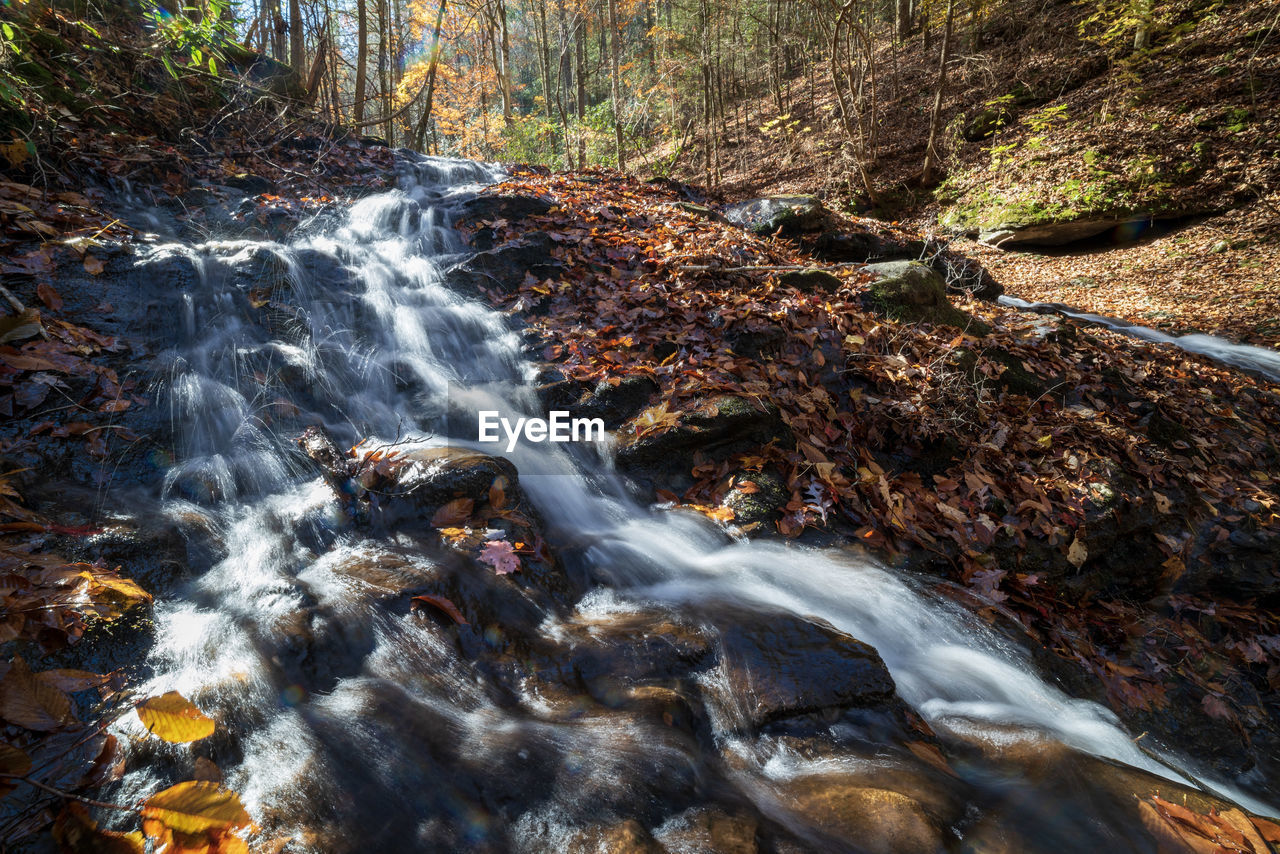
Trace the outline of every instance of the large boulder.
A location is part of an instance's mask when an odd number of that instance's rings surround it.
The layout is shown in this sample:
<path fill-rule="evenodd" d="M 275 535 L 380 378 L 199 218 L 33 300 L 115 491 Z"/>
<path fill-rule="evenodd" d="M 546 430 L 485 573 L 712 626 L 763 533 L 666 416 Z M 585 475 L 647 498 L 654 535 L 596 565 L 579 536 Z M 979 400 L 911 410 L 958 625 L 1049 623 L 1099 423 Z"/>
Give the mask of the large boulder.
<path fill-rule="evenodd" d="M 1030 224 L 1007 222 L 983 226 L 978 228 L 978 239 L 982 242 L 993 246 L 1005 248 L 1019 246 L 1060 246 L 1097 236 L 1120 226 L 1149 222 L 1150 217 L 1107 217 L 1045 222 Z"/>
<path fill-rule="evenodd" d="M 924 263 L 912 261 L 897 261 L 867 265 L 863 270 L 873 276 L 873 280 L 862 301 L 867 309 L 899 321 L 910 322 L 923 322 L 957 327 L 978 335 L 984 335 L 991 330 L 985 323 L 953 307 L 949 302 L 945 281 L 941 275 Z"/>
<path fill-rule="evenodd" d="M 533 232 L 518 241 L 477 253 L 445 271 L 445 281 L 450 288 L 471 295 L 479 294 L 480 289 L 493 290 L 503 293 L 514 293 L 529 274 L 540 280 L 557 275 L 563 266 L 550 255 L 551 240 L 542 232 Z"/>
<path fill-rule="evenodd" d="M 720 396 L 709 401 L 701 408 L 679 413 L 671 426 L 656 432 L 640 434 L 647 425 L 634 420 L 623 426 L 621 444 L 616 457 L 620 468 L 632 475 L 662 475 L 665 479 L 687 473 L 694 464 L 694 456 L 700 454 L 715 458 L 721 458 L 775 441 L 785 441 L 790 435 L 777 407 L 770 403 L 732 396 Z M 661 485 L 675 489 L 675 482 L 669 480 Z"/>
<path fill-rule="evenodd" d="M 793 237 L 805 232 L 819 230 L 827 220 L 827 213 L 820 200 L 812 196 L 794 195 L 763 197 L 728 206 L 723 211 L 725 217 L 730 222 L 759 235 L 779 235 Z"/>
<path fill-rule="evenodd" d="M 776 720 L 815 712 L 891 704 L 895 701 L 895 682 L 875 649 L 816 618 L 804 618 L 786 614 L 744 614 L 721 630 L 722 662 L 730 694 L 741 702 L 748 725 L 759 726 Z"/>

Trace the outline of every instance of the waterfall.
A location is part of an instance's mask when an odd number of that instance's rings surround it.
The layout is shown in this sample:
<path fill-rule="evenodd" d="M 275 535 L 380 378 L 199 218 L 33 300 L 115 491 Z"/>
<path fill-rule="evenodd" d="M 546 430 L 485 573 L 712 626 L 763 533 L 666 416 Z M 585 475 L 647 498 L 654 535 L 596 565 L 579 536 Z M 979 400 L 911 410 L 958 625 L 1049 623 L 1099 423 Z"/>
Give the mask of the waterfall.
<path fill-rule="evenodd" d="M 405 156 L 398 190 L 356 201 L 341 218 L 288 244 L 234 240 L 155 249 L 196 268 L 190 286 L 172 294 L 172 340 L 158 361 L 157 392 L 173 421 L 177 459 L 164 481 L 166 512 L 176 520 L 201 518 L 221 558 L 157 602 L 147 693 L 180 690 L 218 718 L 215 746 L 226 779 L 269 833 L 293 834 L 301 850 L 561 850 L 575 827 L 636 816 L 674 835 L 678 801 L 744 803 L 809 845 L 857 848 L 856 839 L 837 844 L 808 827 L 779 792 L 790 779 L 886 760 L 872 750 L 816 758 L 796 751 L 787 737 L 737 727 L 723 672 L 709 666 L 697 675 L 713 699 L 710 742 L 674 737 L 638 717 L 595 708 L 566 713 L 576 702 L 539 686 L 532 652 L 491 654 L 517 678 L 498 679 L 468 651 L 500 649 L 500 642 L 477 628 L 463 644 L 408 614 L 406 600 L 386 594 L 451 570 L 447 559 L 394 530 L 376 534 L 348 526 L 333 492 L 292 444 L 301 425 L 321 425 L 342 444 L 369 438 L 407 450 L 455 446 L 499 454 L 464 428 L 480 409 L 531 414 L 535 368 L 507 317 L 449 290 L 442 272 L 467 253 L 450 221 L 459 202 L 501 173 L 475 163 Z M 582 626 L 650 608 L 696 623 L 707 613 L 791 614 L 821 620 L 877 649 L 903 699 L 943 740 L 1010 739 L 1057 743 L 1189 785 L 1202 777 L 1182 761 L 1139 749 L 1110 711 L 1069 696 L 1039 677 L 1023 649 L 908 578 L 846 551 L 734 540 L 702 518 L 637 505 L 610 464 L 609 447 L 522 443 L 507 455 L 564 561 L 601 585 L 561 613 L 527 597 L 512 604 L 551 643 Z M 188 762 L 188 746 L 149 744 L 136 749 L 121 797 L 142 797 Z M 1216 791 L 1258 811 L 1270 811 L 1222 785 Z M 1104 819 L 1083 815 L 1077 829 Z"/>

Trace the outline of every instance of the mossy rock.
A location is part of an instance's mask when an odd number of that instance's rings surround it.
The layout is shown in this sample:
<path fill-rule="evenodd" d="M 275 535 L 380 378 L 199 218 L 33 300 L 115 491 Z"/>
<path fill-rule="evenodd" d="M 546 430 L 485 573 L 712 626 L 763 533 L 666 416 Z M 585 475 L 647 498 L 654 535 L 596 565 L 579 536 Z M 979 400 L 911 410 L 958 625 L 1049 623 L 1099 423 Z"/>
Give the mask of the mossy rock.
<path fill-rule="evenodd" d="M 735 488 L 724 498 L 723 505 L 735 511 L 734 523 L 740 525 L 772 522 L 779 518 L 791 496 L 785 481 L 776 471 L 764 470 L 759 472 L 739 472 L 736 479 L 738 485 L 747 482 L 755 484 L 755 490 L 750 492 Z"/>
<path fill-rule="evenodd" d="M 831 292 L 837 291 L 843 286 L 843 282 L 836 276 L 829 272 L 815 268 L 785 272 L 779 279 L 780 283 L 786 286 L 793 287 L 805 293 L 812 293 L 816 291 Z"/>
<path fill-rule="evenodd" d="M 944 278 L 928 265 L 914 261 L 900 261 L 868 265 L 863 270 L 875 277 L 864 297 L 864 305 L 871 311 L 902 322 L 920 322 L 957 327 L 979 336 L 987 335 L 991 330 L 987 324 L 952 306 L 948 300 Z"/>

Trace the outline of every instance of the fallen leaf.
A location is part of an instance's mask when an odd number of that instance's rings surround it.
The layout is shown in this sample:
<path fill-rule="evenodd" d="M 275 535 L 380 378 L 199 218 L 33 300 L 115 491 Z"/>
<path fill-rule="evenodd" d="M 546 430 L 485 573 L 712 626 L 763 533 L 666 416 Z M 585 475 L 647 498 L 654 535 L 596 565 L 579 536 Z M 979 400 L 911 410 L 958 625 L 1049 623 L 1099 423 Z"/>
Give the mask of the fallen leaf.
<path fill-rule="evenodd" d="M 32 673 L 21 656 L 14 658 L 9 670 L 0 682 L 0 719 L 33 731 L 47 732 L 59 729 L 75 720 L 69 697 L 59 689 L 40 680 Z"/>
<path fill-rule="evenodd" d="M 237 794 L 215 783 L 203 781 L 189 781 L 175 785 L 152 796 L 144 801 L 141 811 L 143 818 L 152 820 L 177 833 L 191 835 L 206 834 L 212 832 L 225 832 L 249 826 L 251 819 L 241 803 Z"/>
<path fill-rule="evenodd" d="M 143 854 L 145 849 L 143 836 L 140 832 L 121 833 L 100 829 L 81 803 L 69 801 L 53 825 L 52 834 L 65 854 Z"/>
<path fill-rule="evenodd" d="M 1084 542 L 1078 538 L 1074 538 L 1068 550 L 1067 558 L 1070 563 L 1078 569 L 1088 558 L 1088 552 Z"/>
<path fill-rule="evenodd" d="M 50 284 L 42 282 L 37 287 L 37 295 L 44 304 L 51 310 L 55 311 L 59 311 L 63 308 L 63 303 L 62 299 L 56 290 Z"/>
<path fill-rule="evenodd" d="M 30 772 L 32 765 L 31 759 L 26 752 L 9 744 L 0 742 L 0 799 L 11 792 L 16 786 L 16 782 L 6 778 L 19 777 L 24 777 Z"/>
<path fill-rule="evenodd" d="M 211 735 L 215 729 L 215 722 L 175 690 L 162 695 L 145 700 L 136 707 L 136 711 L 144 726 L 151 732 L 166 741 L 180 743 L 196 741 Z"/>
<path fill-rule="evenodd" d="M 462 527 L 464 522 L 470 517 L 474 509 L 474 501 L 469 498 L 457 498 L 440 507 L 432 517 L 431 526 L 437 528 L 449 528 Z"/>
<path fill-rule="evenodd" d="M 86 255 L 83 264 L 85 271 L 92 275 L 99 275 L 105 270 L 105 264 L 101 259 L 92 255 Z"/>
<path fill-rule="evenodd" d="M 516 572 L 521 569 L 521 563 L 511 543 L 504 539 L 486 541 L 479 556 L 480 561 L 492 567 L 499 576 Z"/>

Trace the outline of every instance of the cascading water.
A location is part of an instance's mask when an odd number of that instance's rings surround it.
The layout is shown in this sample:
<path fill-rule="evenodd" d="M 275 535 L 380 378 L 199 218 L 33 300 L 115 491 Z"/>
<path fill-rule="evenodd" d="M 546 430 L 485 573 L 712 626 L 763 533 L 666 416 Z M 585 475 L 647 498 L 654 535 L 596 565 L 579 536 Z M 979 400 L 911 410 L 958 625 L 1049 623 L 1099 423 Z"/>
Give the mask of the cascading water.
<path fill-rule="evenodd" d="M 469 653 L 502 649 L 502 625 L 468 627 L 465 642 L 410 614 L 400 591 L 447 569 L 447 558 L 394 531 L 378 535 L 347 526 L 334 493 L 292 447 L 297 425 L 319 423 L 343 442 L 372 437 L 404 449 L 473 444 L 475 433 L 449 429 L 483 409 L 532 412 L 534 368 L 504 317 L 447 290 L 440 272 L 464 251 L 447 219 L 456 200 L 497 173 L 477 164 L 416 157 L 405 162 L 401 190 L 356 202 L 341 224 L 291 245 L 234 241 L 157 250 L 182 255 L 199 269 L 199 282 L 174 298 L 175 343 L 163 360 L 160 386 L 175 425 L 177 458 L 165 481 L 167 513 L 206 532 L 223 558 L 157 605 L 150 693 L 179 690 L 216 714 L 221 727 L 211 746 L 224 773 L 269 836 L 294 838 L 294 850 L 566 850 L 578 828 L 638 818 L 677 851 L 683 805 L 720 804 L 752 810 L 798 850 L 860 850 L 870 842 L 832 837 L 789 794 L 797 781 L 892 771 L 893 757 L 854 736 L 843 749 L 837 723 L 826 755 L 811 755 L 789 736 L 742 727 L 740 698 L 716 666 L 697 674 L 712 707 L 710 731 L 685 738 L 645 718 L 549 690 L 519 653 L 504 658 L 507 677 Z M 1070 698 L 1037 677 L 1022 652 L 963 612 L 865 560 L 843 552 L 734 541 L 701 518 L 637 507 L 608 465 L 608 449 L 523 443 L 507 455 L 567 568 L 602 585 L 559 613 L 519 595 L 511 611 L 554 644 L 569 633 L 648 608 L 698 624 L 709 612 L 720 627 L 736 613 L 812 615 L 875 647 L 891 671 L 899 695 L 945 740 L 1055 742 L 1187 783 L 1180 772 L 1142 752 L 1102 706 Z M 1129 847 L 1135 837 L 1087 800 L 1079 818 L 1055 817 L 1034 848 L 1059 851 L 1067 843 Z M 121 797 L 140 797 L 191 766 L 188 747 L 140 742 Z M 977 769 L 964 781 L 1035 826 L 1045 811 L 1010 803 L 1008 779 Z M 959 837 L 976 821 L 973 807 L 950 830 Z M 351 565 L 372 567 L 355 579 Z"/>

